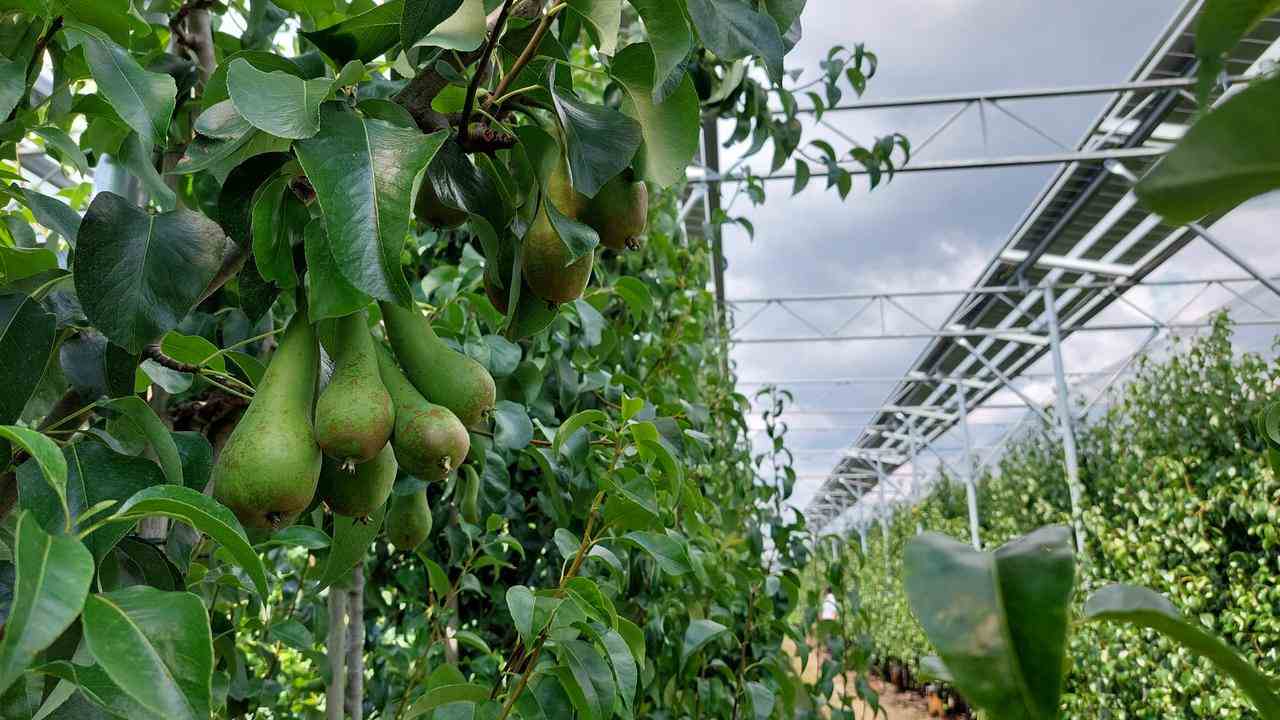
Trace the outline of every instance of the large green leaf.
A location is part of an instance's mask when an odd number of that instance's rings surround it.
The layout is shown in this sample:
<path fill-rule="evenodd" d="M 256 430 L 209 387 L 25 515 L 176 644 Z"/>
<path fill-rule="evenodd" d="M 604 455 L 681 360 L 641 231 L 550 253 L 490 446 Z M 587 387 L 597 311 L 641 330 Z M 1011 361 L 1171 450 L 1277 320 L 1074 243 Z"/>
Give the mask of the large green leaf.
<path fill-rule="evenodd" d="M 152 147 L 149 142 L 133 130 L 122 142 L 116 159 L 140 181 L 150 199 L 163 210 L 171 210 L 176 207 L 177 197 L 173 189 L 169 187 L 156 169 L 152 157 Z"/>
<path fill-rule="evenodd" d="M 437 25 L 430 33 L 416 41 L 417 46 L 432 46 L 451 50 L 467 52 L 477 49 L 482 45 L 486 35 L 485 0 L 463 0 L 458 9 L 447 19 Z"/>
<path fill-rule="evenodd" d="M 1280 10 L 1280 0 L 1206 0 L 1195 28 L 1196 53 L 1201 62 L 1200 72 L 1202 79 L 1202 87 L 1207 87 L 1215 80 L 1222 67 L 1222 57 L 1239 43 L 1244 34 L 1257 24 Z"/>
<path fill-rule="evenodd" d="M 404 0 L 400 21 L 401 45 L 406 48 L 412 47 L 416 41 L 429 34 L 441 23 L 456 13 L 464 0 Z"/>
<path fill-rule="evenodd" d="M 1266 674 L 1251 665 L 1231 647 L 1183 618 L 1167 598 L 1147 588 L 1118 584 L 1113 584 L 1096 591 L 1085 601 L 1084 618 L 1092 621 L 1103 620 L 1120 622 L 1153 629 L 1176 641 L 1198 655 L 1205 657 L 1230 676 L 1265 718 L 1280 717 L 1280 696 L 1276 692 L 1274 684 Z"/>
<path fill-rule="evenodd" d="M 48 312 L 35 300 L 27 295 L 14 292 L 0 293 L 0 377 L 4 377 L 7 389 L 0 393 L 0 424 L 7 424 L 18 420 L 29 397 L 37 388 L 44 373 L 54 346 L 57 321 L 54 315 Z M 0 451 L 4 451 L 7 447 L 0 441 Z"/>
<path fill-rule="evenodd" d="M 152 215 L 111 192 L 101 192 L 94 198 L 80 226 L 75 253 L 75 287 L 87 318 L 115 343 L 135 353 L 181 323 L 219 268 L 226 239 L 220 227 L 201 214 L 183 209 Z"/>
<path fill-rule="evenodd" d="M 335 583 L 348 578 L 353 567 L 364 559 L 385 518 L 387 507 L 386 503 L 364 519 L 357 519 L 335 514 L 333 538 L 323 566 L 323 571 L 318 578 L 318 584 L 311 592 L 316 592 Z"/>
<path fill-rule="evenodd" d="M 1280 187 L 1280 130 L 1276 126 L 1275 109 L 1280 106 L 1280 76 L 1275 76 L 1255 83 L 1204 116 L 1192 126 L 1169 154 L 1160 160 L 1135 188 L 1138 198 L 1169 222 L 1176 224 L 1191 222 L 1211 213 L 1224 212 L 1252 197 Z"/>
<path fill-rule="evenodd" d="M 654 103 L 654 55 L 646 43 L 628 45 L 616 57 L 612 67 L 613 75 L 626 91 L 630 102 L 624 105 L 624 112 L 639 121 L 644 140 L 640 148 L 636 164 L 643 178 L 665 188 L 684 180 L 686 168 L 698 150 L 701 116 L 698 96 L 689 77 L 685 76 L 662 103 Z"/>
<path fill-rule="evenodd" d="M 23 673 L 39 653 L 56 640 L 80 614 L 93 577 L 94 565 L 92 553 L 74 536 L 52 536 L 45 533 L 29 513 L 24 512 L 18 515 L 13 552 L 16 566 L 16 581 L 12 602 L 0 641 L 0 694 L 4 693 Z"/>
<path fill-rule="evenodd" d="M 451 683 L 437 686 L 429 690 L 410 705 L 404 715 L 404 720 L 411 720 L 426 714 L 438 707 L 454 703 L 482 703 L 489 699 L 490 687 L 480 685 L 464 683 Z"/>
<path fill-rule="evenodd" d="M 1069 621 L 1069 605 L 1075 574 L 1071 529 L 1064 526 L 1047 526 L 1011 542 L 991 553 L 981 552 L 941 534 L 927 533 L 911 539 L 904 552 L 904 584 L 912 610 L 965 697 L 974 705 L 1004 720 L 1048 720 L 1058 718 Z"/>
<path fill-rule="evenodd" d="M 289 211 L 292 194 L 288 188 L 292 177 L 282 174 L 265 183 L 253 199 L 251 224 L 252 246 L 257 268 L 264 279 L 275 283 L 283 289 L 290 289 L 297 284 L 292 242 L 292 236 L 307 224 L 306 217 Z"/>
<path fill-rule="evenodd" d="M 53 150 L 64 162 L 72 164 L 83 175 L 89 175 L 88 161 L 78 144 L 61 128 L 50 125 L 33 128 L 32 132 L 40 136 L 45 142 L 47 147 Z"/>
<path fill-rule="evenodd" d="M 684 635 L 680 657 L 680 663 L 683 668 L 690 658 L 709 643 L 718 638 L 731 632 L 727 627 L 717 622 L 707 619 L 694 619 L 689 624 Z"/>
<path fill-rule="evenodd" d="M 143 706 L 160 716 L 178 720 L 207 720 L 211 714 L 213 661 L 213 645 L 207 612 L 199 596 L 184 592 L 166 592 L 145 586 L 134 586 L 122 590 L 90 596 L 84 606 L 83 628 L 86 645 L 106 675 L 122 690 Z"/>
<path fill-rule="evenodd" d="M 27 188 L 22 188 L 23 198 L 37 221 L 42 225 L 61 236 L 70 244 L 74 244 L 81 220 L 80 215 L 63 201 L 57 198 L 39 193 Z"/>
<path fill-rule="evenodd" d="M 688 0 L 688 12 L 703 43 L 722 60 L 731 60 L 758 57 L 763 60 L 770 76 L 776 81 L 781 81 L 783 70 L 783 58 L 786 50 L 779 27 L 772 17 L 756 10 L 744 0 Z"/>
<path fill-rule="evenodd" d="M 654 75 L 651 83 L 654 90 L 654 102 L 661 103 L 684 76 L 683 64 L 692 47 L 692 37 L 686 16 L 679 4 L 663 0 L 630 0 L 644 24 L 654 57 Z"/>
<path fill-rule="evenodd" d="M 370 297 L 354 287 L 340 272 L 329 242 L 323 218 L 315 218 L 304 228 L 304 249 L 307 261 L 306 282 L 311 300 L 307 307 L 308 317 L 314 323 L 324 319 L 343 317 L 369 305 L 371 301 Z"/>
<path fill-rule="evenodd" d="M 516 585 L 509 588 L 506 593 L 506 602 L 516 630 L 526 647 L 533 646 L 535 629 L 533 625 L 536 602 L 535 597 L 529 588 L 521 585 Z"/>
<path fill-rule="evenodd" d="M 616 698 L 617 688 L 613 673 L 594 646 L 580 640 L 567 640 L 557 647 L 562 666 L 555 669 L 557 674 L 577 709 L 585 720 L 604 720 L 610 717 Z"/>
<path fill-rule="evenodd" d="M 597 39 L 597 46 L 602 54 L 612 56 L 616 50 L 621 22 L 622 0 L 568 0 L 568 7 L 579 14 L 591 27 Z"/>
<path fill-rule="evenodd" d="M 68 472 L 66 460 L 58 446 L 48 437 L 32 429 L 16 426 L 0 426 L 0 438 L 16 444 L 28 453 L 36 464 L 43 480 L 53 493 L 56 499 L 58 511 L 61 515 L 61 527 L 68 530 L 71 526 L 72 516 L 69 507 L 67 495 L 67 478 Z"/>
<path fill-rule="evenodd" d="M 242 58 L 230 62 L 227 74 L 227 86 L 231 101 L 240 115 L 251 125 L 272 135 L 293 139 L 303 139 L 316 135 L 320 126 L 320 106 L 332 90 L 333 80 L 326 78 L 304 80 L 284 71 L 263 72 Z"/>
<path fill-rule="evenodd" d="M 144 489 L 128 499 L 113 516 L 118 521 L 130 523 L 147 516 L 163 516 L 181 520 L 221 544 L 248 575 L 262 598 L 267 597 L 267 575 L 261 560 L 251 546 L 243 528 L 230 510 L 211 498 L 189 488 L 167 484 Z"/>
<path fill-rule="evenodd" d="M 166 140 L 171 117 L 175 108 L 177 89 L 174 79 L 167 74 L 150 72 L 143 69 L 126 49 L 119 46 L 97 28 L 69 22 L 65 31 L 73 44 L 83 47 L 85 59 L 99 91 L 125 123 L 135 130 L 148 146 L 163 145 Z"/>
<path fill-rule="evenodd" d="M 227 77 L 230 65 L 239 59 L 245 60 L 258 70 L 266 72 L 282 71 L 304 79 L 305 74 L 294 61 L 272 53 L 249 50 L 243 50 L 225 57 L 211 75 L 202 93 L 201 100 L 206 111 L 215 105 L 230 99 L 227 84 Z"/>
<path fill-rule="evenodd" d="M 26 64 L 18 61 L 0 57 L 0 117 L 8 117 L 21 100 L 26 89 Z"/>
<path fill-rule="evenodd" d="M 104 445 L 92 442 L 79 442 L 62 449 L 68 469 L 67 480 L 67 500 L 72 520 L 99 503 L 110 500 L 122 502 L 144 488 L 163 483 L 165 478 L 156 463 L 116 452 Z M 61 532 L 64 522 L 60 500 L 41 476 L 40 471 L 32 460 L 19 467 L 17 474 L 21 506 L 28 511 L 50 532 Z M 87 536 L 84 540 L 98 562 L 128 532 L 129 526 L 122 524 L 114 524 L 100 528 Z"/>
<path fill-rule="evenodd" d="M 405 8 L 405 0 L 392 0 L 331 26 L 314 31 L 300 33 L 314 44 L 340 67 L 353 60 L 359 60 L 367 64 L 400 42 L 401 30 L 401 17 Z"/>
<path fill-rule="evenodd" d="M 401 268 L 401 255 L 410 220 L 411 193 L 418 175 L 423 171 L 447 136 L 446 130 L 424 135 L 415 129 L 409 129 L 327 105 L 323 107 L 320 134 L 295 144 L 296 153 L 316 192 L 337 267 L 352 285 L 375 298 L 409 305 L 413 299 Z"/>
<path fill-rule="evenodd" d="M 633 543 L 652 556 L 662 570 L 671 575 L 681 575 L 690 571 L 690 567 L 687 550 L 676 540 L 668 536 L 650 532 L 634 531 L 626 534 L 625 539 Z"/>
<path fill-rule="evenodd" d="M 153 452 L 168 482 L 177 485 L 185 484 L 180 453 L 171 433 L 152 407 L 138 396 L 131 395 L 106 402 L 101 405 L 104 410 L 119 414 L 111 420 L 115 428 L 127 428 L 130 434 L 143 440 L 148 448 Z"/>
<path fill-rule="evenodd" d="M 594 197 L 603 185 L 629 166 L 643 138 L 639 123 L 617 110 L 577 99 L 568 91 L 552 82 L 551 93 L 566 143 L 566 151 L 573 187 L 588 197 Z"/>

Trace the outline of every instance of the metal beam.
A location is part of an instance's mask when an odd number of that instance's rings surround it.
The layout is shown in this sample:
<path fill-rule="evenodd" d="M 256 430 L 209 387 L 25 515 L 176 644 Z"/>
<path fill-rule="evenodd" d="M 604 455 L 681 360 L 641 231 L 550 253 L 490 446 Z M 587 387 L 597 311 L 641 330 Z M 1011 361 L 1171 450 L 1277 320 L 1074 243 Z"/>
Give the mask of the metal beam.
<path fill-rule="evenodd" d="M 1078 460 L 1068 388 L 1066 382 L 1055 298 L 1052 290 L 1047 288 L 1043 291 L 1044 295 L 1045 316 L 1048 322 L 1058 406 L 1056 414 L 1064 450 L 1067 478 L 1071 508 L 1071 518 L 1075 536 L 1075 542 L 1077 555 L 1084 556 L 1084 539 L 1082 521 L 1082 489 L 1080 485 Z"/>
<path fill-rule="evenodd" d="M 958 342 L 970 338 L 991 337 L 1008 341 L 1008 331 L 988 328 L 972 328 L 963 330 L 940 330 L 931 332 L 897 333 L 837 336 L 752 338 L 730 339 L 730 343 L 736 345 L 824 342 L 859 342 L 866 341 L 953 338 Z M 1062 334 L 1147 330 L 1161 327 L 1177 330 L 1192 330 L 1213 328 L 1212 322 L 1187 322 L 1158 324 L 1150 322 L 1119 322 L 1090 325 L 1061 327 Z M 1238 327 L 1280 325 L 1280 318 L 1263 320 L 1242 320 L 1234 323 Z"/>
<path fill-rule="evenodd" d="M 1131 266 L 1114 263 L 1067 257 L 1059 255 L 1043 254 L 1033 263 L 1038 267 L 1046 269 L 1060 269 L 1078 273 L 1086 273 L 1103 276 L 1114 277 L 1127 277 L 1135 274 L 1136 270 Z M 1017 265 L 1027 260 L 1030 254 L 1025 250 L 1007 249 L 1000 254 L 1000 260 L 1009 264 Z"/>

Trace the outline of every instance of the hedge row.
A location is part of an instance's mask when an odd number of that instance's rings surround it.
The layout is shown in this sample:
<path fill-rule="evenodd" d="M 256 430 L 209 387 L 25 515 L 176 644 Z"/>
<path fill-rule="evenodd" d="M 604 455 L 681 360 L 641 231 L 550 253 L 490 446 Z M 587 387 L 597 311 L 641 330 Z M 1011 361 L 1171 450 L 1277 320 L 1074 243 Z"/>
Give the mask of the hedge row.
<path fill-rule="evenodd" d="M 1164 361 L 1140 361 L 1135 376 L 1106 413 L 1077 425 L 1085 499 L 1086 557 L 1081 561 L 1079 603 L 1089 591 L 1113 581 L 1140 584 L 1164 593 L 1188 616 L 1229 641 L 1263 670 L 1280 676 L 1280 529 L 1280 483 L 1264 461 L 1263 440 L 1251 421 L 1280 383 L 1280 367 L 1254 354 L 1233 354 L 1230 322 L 1223 316 L 1209 335 L 1189 341 Z M 1064 718 L 1257 717 L 1242 695 L 1208 664 L 1152 634 L 1115 625 L 1078 625 L 1071 642 L 1073 660 L 1067 683 Z M 946 482 L 926 502 L 897 514 L 890 526 L 887 565 L 882 532 L 872 529 L 858 579 L 878 655 L 912 664 L 930 651 L 921 630 L 909 614 L 900 579 L 902 547 L 920 526 L 969 540 L 963 488 Z M 1014 442 L 996 468 L 981 479 L 979 501 L 983 547 L 991 548 L 1045 524 L 1069 522 L 1069 505 L 1061 443 L 1049 432 L 1034 432 Z"/>

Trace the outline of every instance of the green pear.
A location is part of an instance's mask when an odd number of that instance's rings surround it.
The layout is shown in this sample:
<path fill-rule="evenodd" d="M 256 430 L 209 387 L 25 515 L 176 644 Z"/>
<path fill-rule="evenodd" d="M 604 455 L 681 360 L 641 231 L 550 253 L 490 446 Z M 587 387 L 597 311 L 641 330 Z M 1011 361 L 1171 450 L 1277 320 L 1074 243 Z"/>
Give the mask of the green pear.
<path fill-rule="evenodd" d="M 545 210 L 540 209 L 524 238 L 522 261 L 522 277 L 534 295 L 549 303 L 558 304 L 572 301 L 581 296 L 589 281 L 593 267 L 594 253 L 589 252 L 572 261 L 569 251 L 551 223 Z"/>
<path fill-rule="evenodd" d="M 427 539 L 431 532 L 433 521 L 425 488 L 408 494 L 393 496 L 384 522 L 384 528 L 388 539 L 401 551 L 411 551 Z"/>
<path fill-rule="evenodd" d="M 476 524 L 480 523 L 479 495 L 481 487 L 481 479 L 475 468 L 470 463 L 462 466 L 459 475 L 458 498 L 458 508 L 461 516 L 467 523 Z"/>
<path fill-rule="evenodd" d="M 415 216 L 421 221 L 429 226 L 441 229 L 456 228 L 468 219 L 468 213 L 464 210 L 458 209 L 445 204 L 436 190 L 429 171 L 427 175 L 423 177 L 414 205 Z"/>
<path fill-rule="evenodd" d="M 317 441 L 325 454 L 348 466 L 369 461 L 386 445 L 394 426 L 394 410 L 390 396 L 380 379 L 373 339 L 368 329 L 366 312 L 362 311 L 337 319 L 334 352 L 336 364 L 332 377 L 317 401 L 315 419 Z"/>
<path fill-rule="evenodd" d="M 435 334 L 430 322 L 422 313 L 388 302 L 380 302 L 388 337 L 396 358 L 414 387 L 429 401 L 446 407 L 466 425 L 476 425 L 488 415 L 495 406 L 496 390 L 493 379 L 483 365 L 449 346 Z"/>
<path fill-rule="evenodd" d="M 584 223 L 596 230 L 603 245 L 615 250 L 637 249 L 641 246 L 639 238 L 647 230 L 648 192 L 644 182 L 627 179 L 628 172 L 624 171 L 606 183 L 588 203 L 579 218 Z"/>
<path fill-rule="evenodd" d="M 212 474 L 214 497 L 232 510 L 245 528 L 274 529 L 291 524 L 311 502 L 315 494 L 323 456 L 314 434 L 311 418 L 318 371 L 319 353 L 316 334 L 301 309 L 291 319 L 249 406 L 223 447 Z"/>
<path fill-rule="evenodd" d="M 333 512 L 350 517 L 363 519 L 369 516 L 386 502 L 394 485 L 398 468 L 392 448 L 388 442 L 371 460 L 352 467 L 330 457 L 324 459 L 318 486 L 318 494 Z"/>
<path fill-rule="evenodd" d="M 389 351 L 378 345 L 379 370 L 396 407 L 396 421 L 391 443 L 397 463 L 408 472 L 426 481 L 442 480 L 465 460 L 469 450 L 469 436 L 465 426 L 447 407 L 434 404 L 425 399 L 403 374 Z"/>

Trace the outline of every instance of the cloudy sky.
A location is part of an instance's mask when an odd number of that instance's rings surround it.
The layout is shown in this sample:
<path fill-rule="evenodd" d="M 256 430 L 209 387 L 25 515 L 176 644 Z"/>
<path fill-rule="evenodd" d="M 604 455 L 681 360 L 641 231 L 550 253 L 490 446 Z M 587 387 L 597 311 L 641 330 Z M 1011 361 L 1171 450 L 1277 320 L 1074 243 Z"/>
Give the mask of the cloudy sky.
<path fill-rule="evenodd" d="M 868 193 L 864 180 L 844 203 L 818 181 L 794 198 L 787 182 L 773 183 L 766 205 L 753 208 L 744 196 L 736 199 L 729 214 L 747 216 L 757 229 L 753 241 L 740 229 L 726 225 L 727 295 L 733 298 L 960 288 L 972 284 L 1056 168 L 1023 168 L 900 175 L 890 185 Z M 909 0 L 891 3 L 810 0 L 803 16 L 804 40 L 788 58 L 788 67 L 807 69 L 800 82 L 813 77 L 829 46 L 863 42 L 880 57 L 880 68 L 864 98 L 887 99 L 929 94 L 1064 86 L 1127 80 L 1183 0 L 1077 0 L 1068 4 L 1023 0 Z M 802 508 L 869 415 L 852 409 L 880 406 L 893 385 L 783 385 L 797 396 L 790 437 L 801 479 L 791 503 Z M 743 382 L 902 375 L 921 351 L 923 340 L 737 346 L 732 353 Z M 924 161 L 1054 151 L 1055 147 L 997 112 L 986 112 L 990 144 L 984 149 L 979 116 L 972 109 L 919 156 Z M 1280 226 L 1279 202 L 1267 197 L 1239 209 L 1218 224 L 1218 236 L 1267 272 L 1280 271 L 1267 228 Z M 899 110 L 850 112 L 827 116 L 841 131 L 864 142 L 891 131 L 903 132 L 918 143 L 957 107 L 945 106 Z M 1094 97 L 1012 102 L 1008 106 L 1068 145 L 1075 145 L 1107 98 Z M 1091 373 L 1123 358 L 1146 337 L 1143 331 L 1079 335 L 1063 343 L 1067 370 Z M 1241 271 L 1198 239 L 1151 277 L 1159 279 L 1242 275 Z M 755 319 L 742 334 L 757 337 L 808 334 L 809 328 L 775 307 Z M 1167 317 L 1189 298 L 1194 289 L 1139 290 L 1129 293 L 1138 305 Z M 839 326 L 859 305 L 851 301 L 799 307 L 805 320 L 827 330 Z M 990 410 L 976 415 L 978 445 L 990 444 L 1002 423 L 1020 418 L 1020 412 Z M 908 300 L 907 307 L 935 324 L 945 318 L 958 297 Z M 1192 319 L 1230 299 L 1224 290 L 1201 296 L 1180 319 Z M 1053 390 L 1046 381 L 1030 381 L 1029 393 L 1048 401 Z M 1117 306 L 1098 321 L 1139 318 L 1136 311 Z M 819 126 L 805 136 L 829 138 L 839 149 L 849 145 Z M 875 332 L 879 317 L 860 320 L 862 331 Z M 1031 372 L 1050 372 L 1046 359 Z M 737 316 L 740 323 L 756 308 L 748 307 Z M 1003 393 L 992 404 L 1011 402 Z"/>

